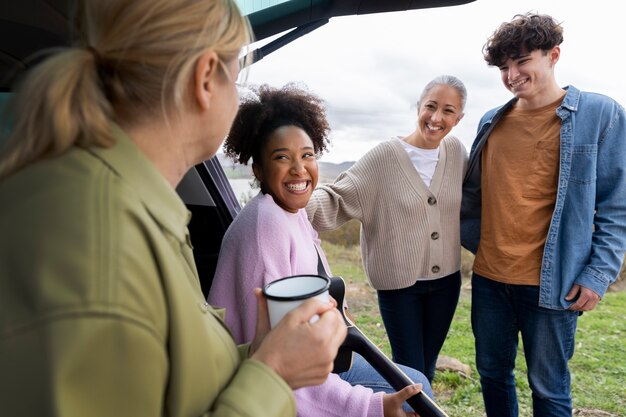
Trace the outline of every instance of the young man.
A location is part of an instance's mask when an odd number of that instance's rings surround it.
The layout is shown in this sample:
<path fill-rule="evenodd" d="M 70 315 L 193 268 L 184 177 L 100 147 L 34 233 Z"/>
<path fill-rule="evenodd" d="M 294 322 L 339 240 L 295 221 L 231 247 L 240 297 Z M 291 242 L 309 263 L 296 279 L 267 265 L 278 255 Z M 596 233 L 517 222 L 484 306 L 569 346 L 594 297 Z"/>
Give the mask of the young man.
<path fill-rule="evenodd" d="M 577 318 L 582 312 L 594 309 L 611 282 L 615 280 L 623 261 L 626 242 L 626 116 L 623 108 L 609 97 L 583 92 L 572 86 L 562 88 L 555 82 L 554 68 L 561 54 L 562 28 L 551 16 L 528 14 L 518 16 L 499 27 L 485 45 L 483 52 L 488 65 L 499 67 L 502 83 L 515 97 L 504 105 L 488 112 L 481 118 L 477 137 L 472 147 L 468 171 L 464 183 L 462 210 L 462 244 L 476 254 L 472 282 L 472 323 L 476 347 L 476 358 L 487 415 L 499 417 L 518 416 L 514 373 L 519 332 L 522 336 L 535 416 L 572 416 L 572 407 L 568 361 L 573 355 Z"/>

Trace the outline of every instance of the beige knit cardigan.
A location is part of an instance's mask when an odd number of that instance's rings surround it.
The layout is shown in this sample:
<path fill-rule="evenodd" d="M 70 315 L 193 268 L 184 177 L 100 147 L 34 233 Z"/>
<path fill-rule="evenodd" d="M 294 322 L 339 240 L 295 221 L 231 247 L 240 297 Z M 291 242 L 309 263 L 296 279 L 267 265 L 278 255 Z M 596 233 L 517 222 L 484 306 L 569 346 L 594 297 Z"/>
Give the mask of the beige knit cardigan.
<path fill-rule="evenodd" d="M 440 278 L 460 270 L 460 229 L 459 222 L 462 182 L 467 163 L 467 151 L 456 137 L 447 137 L 441 142 L 439 158 L 429 189 L 424 183 L 398 138 L 381 143 L 365 155 L 348 170 L 340 174 L 333 184 L 321 185 L 315 190 L 306 210 L 313 227 L 319 231 L 334 230 L 352 218 L 361 221 L 361 234 L 360 239 L 363 262 L 367 276 L 372 286 L 378 290 L 400 289 L 413 285 L 416 281 Z"/>

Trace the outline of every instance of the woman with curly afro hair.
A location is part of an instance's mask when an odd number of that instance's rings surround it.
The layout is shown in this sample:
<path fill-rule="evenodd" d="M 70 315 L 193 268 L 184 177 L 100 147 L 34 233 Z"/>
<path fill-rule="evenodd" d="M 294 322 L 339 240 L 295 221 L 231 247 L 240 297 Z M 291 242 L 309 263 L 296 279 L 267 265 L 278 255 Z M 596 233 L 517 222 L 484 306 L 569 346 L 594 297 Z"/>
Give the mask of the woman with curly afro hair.
<path fill-rule="evenodd" d="M 279 89 L 265 85 L 252 88 L 252 93 L 244 98 L 224 146 L 227 155 L 242 164 L 252 163 L 253 172 L 261 190 L 239 213 L 224 236 L 215 276 L 208 300 L 210 304 L 226 308 L 228 313 L 224 319 L 239 343 L 249 342 L 255 337 L 257 311 L 255 289 L 283 277 L 302 274 L 318 274 L 318 259 L 329 276 L 330 271 L 317 234 L 308 220 L 305 208 L 318 182 L 318 170 L 317 157 L 326 149 L 330 130 L 322 99 L 291 84 Z M 297 415 L 303 417 L 320 415 L 349 417 L 413 415 L 404 401 L 419 391 L 420 384 L 412 385 L 397 393 L 360 357 L 355 355 L 352 368 L 343 374 L 331 374 L 324 384 L 295 391 Z M 425 394 L 433 395 L 427 379 L 417 370 L 402 368 L 414 381 L 422 383 Z"/>
<path fill-rule="evenodd" d="M 251 158 L 256 162 L 260 162 L 260 152 L 270 133 L 282 126 L 292 125 L 300 128 L 308 134 L 314 146 L 316 155 L 320 156 L 326 150 L 330 128 L 327 120 L 323 101 L 315 95 L 292 84 L 288 84 L 279 90 L 268 85 L 251 86 L 247 95 L 243 99 L 224 146 L 225 153 L 234 160 L 246 166 Z"/>

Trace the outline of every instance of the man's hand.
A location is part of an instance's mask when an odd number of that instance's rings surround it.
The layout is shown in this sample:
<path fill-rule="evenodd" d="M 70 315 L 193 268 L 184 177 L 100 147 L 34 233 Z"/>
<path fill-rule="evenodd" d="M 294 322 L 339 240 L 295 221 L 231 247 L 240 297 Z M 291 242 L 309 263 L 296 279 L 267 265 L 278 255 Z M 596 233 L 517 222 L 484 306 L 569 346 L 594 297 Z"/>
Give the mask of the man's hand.
<path fill-rule="evenodd" d="M 578 297 L 575 303 L 570 306 L 568 310 L 581 311 L 590 311 L 594 309 L 600 300 L 600 296 L 593 291 L 585 287 L 583 287 L 575 283 L 565 298 L 565 300 L 570 301 Z"/>

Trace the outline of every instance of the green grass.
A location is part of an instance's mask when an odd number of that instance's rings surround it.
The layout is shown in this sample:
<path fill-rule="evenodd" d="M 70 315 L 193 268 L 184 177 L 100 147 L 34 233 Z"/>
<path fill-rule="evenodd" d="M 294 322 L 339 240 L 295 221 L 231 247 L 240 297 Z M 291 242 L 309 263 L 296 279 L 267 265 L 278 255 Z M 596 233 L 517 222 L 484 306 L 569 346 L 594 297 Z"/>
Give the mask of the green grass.
<path fill-rule="evenodd" d="M 575 354 L 570 363 L 574 408 L 580 410 L 578 416 L 626 416 L 626 319 L 626 291 L 607 293 L 595 310 L 579 317 Z M 455 358 L 471 367 L 473 373 L 468 377 L 449 371 L 437 373 L 433 385 L 438 401 L 450 416 L 478 417 L 484 415 L 479 379 L 475 366 L 473 338 L 470 321 L 471 293 L 468 280 L 464 279 L 462 295 L 449 334 L 440 354 Z M 345 247 L 324 242 L 323 247 L 332 269 L 333 274 L 343 276 L 349 286 L 358 287 L 355 299 L 347 298 L 358 327 L 389 356 L 390 348 L 378 309 L 375 291 L 367 286 L 358 246 Z M 526 377 L 526 366 L 520 339 L 516 368 L 520 416 L 532 416 L 530 391 Z M 464 253 L 463 272 L 468 272 L 471 261 Z M 591 410 L 600 410 L 610 414 L 593 414 Z"/>

